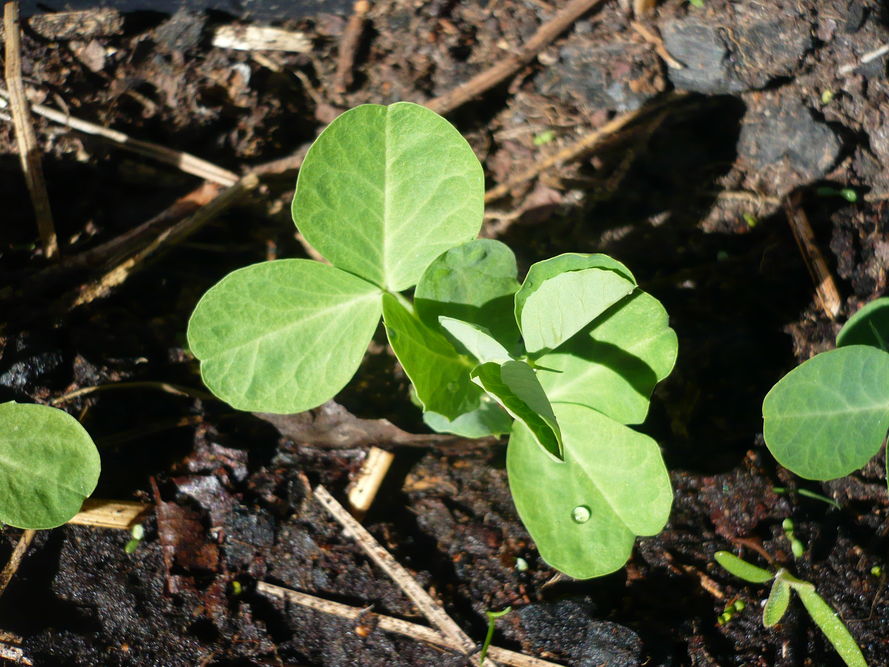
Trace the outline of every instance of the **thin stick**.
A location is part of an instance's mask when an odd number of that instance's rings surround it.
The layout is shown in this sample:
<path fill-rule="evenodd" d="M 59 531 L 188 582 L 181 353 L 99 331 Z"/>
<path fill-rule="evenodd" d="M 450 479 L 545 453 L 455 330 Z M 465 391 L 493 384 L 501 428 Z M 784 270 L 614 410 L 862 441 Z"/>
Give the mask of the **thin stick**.
<path fill-rule="evenodd" d="M 667 65 L 673 69 L 681 70 L 686 67 L 674 58 L 667 50 L 660 36 L 643 24 L 637 21 L 631 21 L 629 26 L 634 30 L 647 42 L 653 45 L 656 52 Z"/>
<path fill-rule="evenodd" d="M 618 116 L 584 136 L 572 145 L 568 146 L 547 158 L 538 162 L 523 172 L 503 183 L 489 190 L 485 195 L 485 203 L 489 203 L 507 195 L 511 189 L 535 178 L 548 169 L 568 163 L 590 152 L 607 137 L 619 131 L 641 116 L 678 98 L 680 94 L 670 94 L 654 106 L 631 111 Z"/>
<path fill-rule="evenodd" d="M 341 95 L 350 87 L 353 81 L 353 70 L 356 56 L 364 30 L 367 14 L 371 6 L 370 0 L 355 0 L 352 13 L 342 34 L 338 52 L 337 67 L 334 79 L 334 92 Z"/>
<path fill-rule="evenodd" d="M 103 391 L 122 389 L 155 389 L 175 395 L 206 400 L 212 400 L 216 397 L 206 392 L 165 382 L 153 381 L 134 381 L 113 383 L 94 386 L 82 387 L 50 400 L 48 404 L 55 406 L 69 401 L 80 396 Z"/>
<path fill-rule="evenodd" d="M 449 640 L 431 628 L 388 616 L 371 612 L 364 608 L 352 606 L 332 601 L 264 582 L 258 582 L 255 589 L 262 594 L 281 599 L 325 613 L 351 620 L 360 618 L 375 622 L 377 627 L 385 631 L 400 634 L 435 645 L 454 650 L 457 649 Z M 499 662 L 516 667 L 562 667 L 555 663 L 497 647 L 491 646 L 487 654 Z"/>
<path fill-rule="evenodd" d="M 52 121 L 84 133 L 101 137 L 119 145 L 123 149 L 175 166 L 182 171 L 225 186 L 230 186 L 238 181 L 238 175 L 191 154 L 173 149 L 151 142 L 135 139 L 120 131 L 110 129 L 66 114 L 46 106 L 36 104 L 31 107 L 34 112 Z M 0 97 L 8 97 L 12 101 L 10 84 L 10 93 L 0 87 Z"/>
<path fill-rule="evenodd" d="M 463 84 L 445 94 L 427 102 L 426 106 L 440 114 L 448 113 L 499 84 L 515 74 L 525 65 L 529 63 L 550 43 L 583 15 L 604 1 L 602 0 L 571 0 L 555 17 L 541 26 L 526 44 L 504 58 L 488 69 L 483 71 Z"/>
<path fill-rule="evenodd" d="M 9 560 L 0 573 L 0 597 L 4 593 L 10 581 L 19 568 L 22 560 L 36 533 L 36 530 L 24 530 L 21 535 L 11 555 Z"/>
<path fill-rule="evenodd" d="M 192 234 L 233 204 L 259 184 L 258 178 L 253 174 L 248 174 L 209 203 L 198 210 L 195 214 L 163 231 L 145 247 L 106 273 L 99 279 L 83 286 L 73 301 L 71 308 L 83 305 L 105 295 L 114 287 L 124 282 L 131 272 L 148 257 L 156 252 L 166 244 L 180 241 Z"/>
<path fill-rule="evenodd" d="M 474 650 L 475 644 L 447 614 L 444 610 L 416 581 L 373 537 L 321 484 L 315 488 L 315 497 L 343 527 L 345 533 L 355 539 L 375 563 L 388 574 L 417 606 L 431 623 L 461 651 L 468 655 Z"/>
<path fill-rule="evenodd" d="M 124 530 L 129 530 L 139 517 L 147 511 L 151 506 L 147 504 L 133 501 L 123 501 L 89 498 L 84 501 L 80 512 L 66 523 L 70 524 Z"/>
<path fill-rule="evenodd" d="M 372 504 L 387 473 L 394 459 L 394 454 L 375 446 L 370 448 L 366 457 L 348 493 L 348 499 L 350 507 L 355 515 L 360 518 L 366 514 Z"/>
<path fill-rule="evenodd" d="M 5 56 L 5 79 L 10 91 L 8 95 L 11 108 L 11 115 L 17 141 L 22 169 L 34 209 L 38 231 L 45 256 L 50 259 L 56 256 L 59 250 L 52 214 L 42 168 L 39 149 L 27 103 L 21 72 L 21 49 L 18 1 L 5 3 L 4 10 L 4 25 L 6 37 Z"/>
<path fill-rule="evenodd" d="M 842 301 L 835 281 L 819 248 L 807 216 L 801 205 L 801 192 L 796 192 L 785 200 L 784 206 L 787 219 L 811 277 L 815 285 L 816 297 L 823 311 L 831 320 L 835 320 L 842 307 Z"/>

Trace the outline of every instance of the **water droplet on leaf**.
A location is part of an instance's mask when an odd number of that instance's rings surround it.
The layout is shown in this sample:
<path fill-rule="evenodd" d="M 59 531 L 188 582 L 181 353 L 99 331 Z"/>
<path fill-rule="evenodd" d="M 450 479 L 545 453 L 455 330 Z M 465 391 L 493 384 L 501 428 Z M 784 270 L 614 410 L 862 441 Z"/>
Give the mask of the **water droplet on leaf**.
<path fill-rule="evenodd" d="M 572 519 L 577 523 L 584 523 L 588 521 L 591 517 L 591 513 L 590 509 L 586 506 L 582 505 L 578 505 L 573 509 L 572 514 Z"/>

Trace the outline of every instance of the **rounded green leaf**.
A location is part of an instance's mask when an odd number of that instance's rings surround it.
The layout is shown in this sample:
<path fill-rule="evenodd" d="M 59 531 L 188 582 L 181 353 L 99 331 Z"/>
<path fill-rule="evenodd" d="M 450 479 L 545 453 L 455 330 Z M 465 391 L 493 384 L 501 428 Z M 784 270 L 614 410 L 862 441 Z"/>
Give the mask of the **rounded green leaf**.
<path fill-rule="evenodd" d="M 483 387 L 488 395 L 495 399 L 512 416 L 526 425 L 542 448 L 559 461 L 563 458 L 560 430 L 551 405 L 538 381 L 534 371 L 526 362 L 510 360 L 503 363 L 488 362 L 477 366 L 471 373 L 472 379 Z"/>
<path fill-rule="evenodd" d="M 640 424 L 646 419 L 653 388 L 672 371 L 678 352 L 676 333 L 670 328 L 666 311 L 657 299 L 638 290 L 633 295 L 619 303 L 609 317 L 601 318 L 559 348 L 538 358 L 535 363 L 538 368 L 538 378 L 551 401 L 577 403 L 589 406 L 624 424 Z"/>
<path fill-rule="evenodd" d="M 519 514 L 546 562 L 570 576 L 581 579 L 604 575 L 621 568 L 630 555 L 636 535 L 655 535 L 666 524 L 672 502 L 670 481 L 657 444 L 649 437 L 632 430 L 587 407 L 556 403 L 553 407 L 562 433 L 564 461 L 556 461 L 538 445 L 532 433 L 520 422 L 515 422 L 507 451 L 507 466 L 510 488 Z"/>
<path fill-rule="evenodd" d="M 637 288 L 634 283 L 618 272 L 609 269 L 591 268 L 558 274 L 544 281 L 532 292 L 526 295 L 518 319 L 526 349 L 531 353 L 555 349 L 580 331 L 612 306 L 632 293 Z M 524 285 L 517 294 L 517 298 L 525 290 Z"/>
<path fill-rule="evenodd" d="M 65 523 L 80 511 L 83 502 L 95 489 L 100 473 L 100 456 L 90 436 L 75 418 L 60 410 L 42 405 L 7 402 L 0 405 L 0 523 L 24 529 L 50 529 Z"/>
<path fill-rule="evenodd" d="M 461 415 L 479 408 L 482 390 L 471 382 L 469 374 L 472 366 L 468 359 L 459 355 L 453 346 L 443 335 L 428 327 L 402 305 L 397 298 L 389 294 L 383 294 L 383 316 L 389 343 L 415 389 L 417 398 L 425 411 L 437 413 L 448 420 L 455 420 Z"/>
<path fill-rule="evenodd" d="M 884 297 L 873 301 L 860 309 L 846 322 L 837 336 L 837 347 L 853 345 L 869 345 L 889 352 L 889 297 Z"/>
<path fill-rule="evenodd" d="M 763 401 L 764 438 L 769 449 L 781 465 L 807 479 L 827 480 L 841 477 L 861 467 L 877 453 L 889 428 L 889 354 L 869 346 L 856 345 L 836 349 L 818 355 L 800 365 L 785 376 L 769 392 Z"/>
<path fill-rule="evenodd" d="M 513 315 L 513 296 L 519 287 L 515 256 L 508 246 L 498 241 L 489 239 L 477 239 L 451 249 L 439 256 L 426 268 L 415 290 L 414 301 L 418 316 L 430 327 L 437 328 L 441 315 L 486 328 L 494 338 L 511 349 L 519 339 L 518 325 Z"/>
<path fill-rule="evenodd" d="M 203 381 L 216 396 L 238 409 L 283 414 L 295 413 L 316 407 L 331 398 L 345 386 L 357 370 L 379 320 L 381 309 L 379 288 L 343 271 L 316 261 L 295 259 L 260 263 L 234 271 L 206 292 L 197 305 L 188 324 L 188 342 L 191 350 L 200 361 Z"/>
<path fill-rule="evenodd" d="M 415 104 L 401 102 L 389 106 L 363 105 L 343 113 L 326 128 L 310 148 L 300 170 L 292 207 L 293 219 L 309 243 L 336 266 L 394 292 L 413 286 L 429 263 L 447 249 L 476 237 L 483 220 L 484 179 L 481 165 L 465 139 L 450 123 L 430 110 Z"/>
<path fill-rule="evenodd" d="M 521 322 L 521 315 L 526 299 L 547 280 L 563 273 L 593 268 L 599 268 L 614 271 L 633 283 L 637 284 L 634 276 L 625 265 L 605 254 L 564 253 L 555 257 L 533 264 L 530 268 L 519 290 L 515 296 L 515 316 L 517 321 Z"/>

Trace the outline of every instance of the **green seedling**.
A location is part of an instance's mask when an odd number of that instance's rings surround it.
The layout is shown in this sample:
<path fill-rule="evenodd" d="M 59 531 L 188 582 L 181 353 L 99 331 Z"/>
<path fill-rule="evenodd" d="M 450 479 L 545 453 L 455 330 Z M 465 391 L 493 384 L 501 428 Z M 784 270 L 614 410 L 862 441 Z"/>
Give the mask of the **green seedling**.
<path fill-rule="evenodd" d="M 822 105 L 826 105 L 830 103 L 834 99 L 835 95 L 834 91 L 830 89 L 824 89 L 821 94 L 821 101 Z"/>
<path fill-rule="evenodd" d="M 548 144 L 552 142 L 556 138 L 556 134 L 554 130 L 549 129 L 545 130 L 534 136 L 533 141 L 534 146 L 540 146 Z"/>
<path fill-rule="evenodd" d="M 688 0 L 689 4 L 697 8 L 704 8 L 705 6 L 704 0 Z"/>
<path fill-rule="evenodd" d="M 818 480 L 836 479 L 860 468 L 878 452 L 889 428 L 889 298 L 881 298 L 865 306 L 849 319 L 837 336 L 837 348 L 817 355 L 791 371 L 770 390 L 763 402 L 764 438 L 768 447 L 779 463 L 801 477 Z"/>
<path fill-rule="evenodd" d="M 715 560 L 725 569 L 732 574 L 751 583 L 760 584 L 772 581 L 772 586 L 763 610 L 763 625 L 768 628 L 777 625 L 783 617 L 789 606 L 792 591 L 796 593 L 809 615 L 844 661 L 850 667 L 868 667 L 863 654 L 848 630 L 827 602 L 816 592 L 813 584 L 799 579 L 795 577 L 782 568 L 775 572 L 758 567 L 726 551 L 720 551 L 715 554 Z"/>
<path fill-rule="evenodd" d="M 83 501 L 95 490 L 100 470 L 100 458 L 92 439 L 78 421 L 63 411 L 43 405 L 8 402 L 0 404 L 0 523 L 23 529 L 50 529 L 65 523 L 80 511 Z"/>
<path fill-rule="evenodd" d="M 125 553 L 130 554 L 134 553 L 144 538 L 144 526 L 140 523 L 138 523 L 133 525 L 130 531 L 131 535 L 131 539 L 127 543 L 124 548 Z"/>
<path fill-rule="evenodd" d="M 506 615 L 512 610 L 511 606 L 508 606 L 499 612 L 485 611 L 488 621 L 488 625 L 485 639 L 480 651 L 479 664 L 484 664 L 489 649 L 491 644 L 492 643 L 496 620 Z"/>
<path fill-rule="evenodd" d="M 799 488 L 795 490 L 799 495 L 805 497 L 823 502 L 837 509 L 841 509 L 840 504 L 834 500 L 821 494 L 803 488 Z M 773 492 L 780 494 L 788 493 L 788 489 L 784 487 L 773 487 Z"/>
<path fill-rule="evenodd" d="M 731 621 L 734 617 L 734 616 L 742 611 L 746 608 L 746 603 L 742 600 L 738 599 L 728 604 L 719 616 L 717 620 L 719 625 L 723 625 Z"/>
<path fill-rule="evenodd" d="M 534 264 L 520 284 L 513 252 L 499 241 L 475 238 L 482 224 L 484 192 L 483 169 L 466 141 L 441 116 L 415 104 L 397 103 L 390 106 L 364 105 L 343 113 L 319 137 L 305 156 L 291 210 L 299 231 L 331 264 L 299 259 L 270 261 L 239 269 L 210 289 L 197 305 L 188 325 L 188 344 L 201 363 L 202 379 L 215 395 L 241 410 L 291 414 L 316 407 L 335 396 L 355 374 L 381 317 L 390 345 L 412 385 L 412 395 L 430 428 L 467 437 L 509 434 L 507 469 L 514 502 L 545 561 L 577 579 L 610 573 L 626 563 L 636 536 L 657 534 L 666 522 L 672 501 L 670 482 L 656 441 L 628 427 L 645 419 L 653 386 L 672 371 L 678 345 L 662 304 L 641 290 L 625 265 L 601 254 L 567 254 Z M 413 287 L 413 302 L 404 294 Z"/>
<path fill-rule="evenodd" d="M 791 545 L 791 550 L 795 558 L 801 558 L 805 552 L 805 546 L 795 535 L 793 522 L 790 518 L 786 518 L 782 523 L 782 528 L 786 537 Z"/>
<path fill-rule="evenodd" d="M 838 189 L 827 186 L 823 186 L 816 189 L 816 194 L 820 196 L 827 197 L 833 196 L 840 197 L 851 203 L 854 203 L 858 201 L 858 194 L 853 188 L 846 188 Z"/>

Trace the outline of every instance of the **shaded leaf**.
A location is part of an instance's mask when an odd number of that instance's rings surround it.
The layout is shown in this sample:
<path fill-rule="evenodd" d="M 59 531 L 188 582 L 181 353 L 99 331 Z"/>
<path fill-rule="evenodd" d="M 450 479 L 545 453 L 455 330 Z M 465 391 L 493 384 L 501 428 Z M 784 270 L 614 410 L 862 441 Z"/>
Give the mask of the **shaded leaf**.
<path fill-rule="evenodd" d="M 0 404 L 0 523 L 24 529 L 50 529 L 65 523 L 80 511 L 83 502 L 95 489 L 100 472 L 100 456 L 90 436 L 77 420 L 61 410 L 42 405 L 8 402 Z"/>
<path fill-rule="evenodd" d="M 490 435 L 503 435 L 511 430 L 513 419 L 500 405 L 484 394 L 481 398 L 481 404 L 479 408 L 459 416 L 454 420 L 448 420 L 441 415 L 431 412 L 424 412 L 423 417 L 424 422 L 431 428 L 440 433 L 449 433 L 468 438 L 478 438 Z"/>
<path fill-rule="evenodd" d="M 841 477 L 861 467 L 877 453 L 889 428 L 889 354 L 869 346 L 856 345 L 840 348 L 817 355 L 791 371 L 770 390 L 763 401 L 764 437 L 768 447 L 779 463 L 804 478 L 824 480 Z"/>
<path fill-rule="evenodd" d="M 318 406 L 337 394 L 355 374 L 380 318 L 380 290 L 372 284 L 320 262 L 296 259 L 260 263 L 234 271 L 206 292 L 197 305 L 188 324 L 188 342 L 191 350 L 200 361 L 202 378 L 213 393 L 237 409 L 273 413 L 295 413 Z"/>
<path fill-rule="evenodd" d="M 507 451 L 507 466 L 510 488 L 519 514 L 547 563 L 573 577 L 583 579 L 608 574 L 623 566 L 630 554 L 636 535 L 655 535 L 666 524 L 672 502 L 670 481 L 657 444 L 649 437 L 632 430 L 587 407 L 569 404 L 553 404 L 562 435 L 564 462 L 556 461 L 540 447 L 527 427 L 518 421 L 514 425 Z"/>
<path fill-rule="evenodd" d="M 482 391 L 470 381 L 471 363 L 459 354 L 443 335 L 425 325 L 392 295 L 386 293 L 383 298 L 383 316 L 389 342 L 398 359 L 412 383 L 424 410 L 437 413 L 450 420 L 479 407 Z"/>
<path fill-rule="evenodd" d="M 531 353 L 554 350 L 575 335 L 609 308 L 633 292 L 635 284 L 619 273 L 606 269 L 593 268 L 562 273 L 545 280 L 532 292 L 524 296 L 524 303 L 517 317 L 526 348 Z M 519 295 L 526 291 L 524 284 L 517 295 L 517 313 Z"/>
<path fill-rule="evenodd" d="M 418 315 L 428 326 L 436 328 L 442 315 L 483 327 L 508 348 L 512 350 L 519 338 L 518 326 L 513 313 L 513 296 L 519 287 L 515 255 L 504 243 L 490 239 L 477 239 L 451 249 L 439 256 L 426 268 L 415 290 L 414 301 Z"/>
<path fill-rule="evenodd" d="M 401 291 L 414 285 L 428 264 L 445 250 L 476 237 L 483 219 L 484 178 L 481 165 L 465 139 L 449 122 L 423 106 L 402 102 L 388 106 L 364 105 L 348 110 L 331 123 L 311 145 L 300 170 L 292 207 L 293 219 L 309 243 L 334 265 L 362 277 L 390 291 Z"/>
<path fill-rule="evenodd" d="M 509 414 L 526 425 L 541 446 L 556 459 L 562 459 L 562 447 L 560 430 L 551 405 L 537 379 L 534 370 L 523 361 L 508 361 L 501 364 L 490 362 L 479 365 L 471 372 L 471 377 L 484 388 L 486 392 L 503 406 Z"/>
<path fill-rule="evenodd" d="M 493 362 L 501 363 L 511 360 L 510 356 L 506 349 L 488 333 L 483 329 L 475 325 L 448 317 L 440 316 L 439 321 L 442 327 L 461 344 L 463 348 L 480 363 Z"/>
<path fill-rule="evenodd" d="M 885 297 L 874 300 L 857 311 L 845 324 L 837 336 L 836 343 L 838 347 L 853 345 L 868 345 L 889 352 L 889 297 Z"/>

